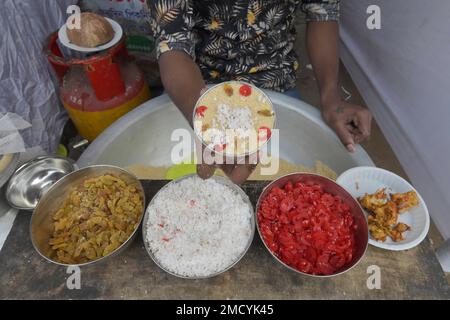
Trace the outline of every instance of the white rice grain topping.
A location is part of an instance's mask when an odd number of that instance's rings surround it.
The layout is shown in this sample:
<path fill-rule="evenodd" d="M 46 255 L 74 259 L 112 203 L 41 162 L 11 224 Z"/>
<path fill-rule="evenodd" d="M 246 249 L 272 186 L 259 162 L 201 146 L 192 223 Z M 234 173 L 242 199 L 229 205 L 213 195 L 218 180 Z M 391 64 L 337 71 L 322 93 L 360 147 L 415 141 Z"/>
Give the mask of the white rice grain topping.
<path fill-rule="evenodd" d="M 233 108 L 223 103 L 219 104 L 217 114 L 213 121 L 213 127 L 223 131 L 231 129 L 237 130 L 237 129 L 241 130 L 245 132 L 252 132 L 255 126 L 254 121 L 250 107 L 235 107 Z"/>
<path fill-rule="evenodd" d="M 149 207 L 149 216 L 146 225 L 146 242 L 160 265 L 175 274 L 188 277 L 205 277 L 224 270 L 236 262 L 246 249 L 252 231 L 251 220 L 251 209 L 238 193 L 227 186 L 219 183 L 212 179 L 204 180 L 198 177 L 191 177 L 169 185 L 160 192 Z"/>

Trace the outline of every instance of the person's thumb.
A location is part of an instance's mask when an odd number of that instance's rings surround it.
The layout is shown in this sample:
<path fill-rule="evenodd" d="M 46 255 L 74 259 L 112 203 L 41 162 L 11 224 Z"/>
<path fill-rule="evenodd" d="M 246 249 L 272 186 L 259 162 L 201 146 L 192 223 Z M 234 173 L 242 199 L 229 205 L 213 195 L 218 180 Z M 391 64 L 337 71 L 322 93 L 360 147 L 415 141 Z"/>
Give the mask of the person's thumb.
<path fill-rule="evenodd" d="M 349 131 L 345 125 L 337 124 L 334 128 L 335 131 L 342 143 L 350 153 L 355 151 L 355 142 L 353 136 L 350 131 Z"/>
<path fill-rule="evenodd" d="M 256 167 L 256 165 L 250 164 L 240 164 L 242 165 L 237 165 L 228 176 L 230 180 L 234 183 L 238 185 L 240 185 L 246 181 L 252 173 Z"/>

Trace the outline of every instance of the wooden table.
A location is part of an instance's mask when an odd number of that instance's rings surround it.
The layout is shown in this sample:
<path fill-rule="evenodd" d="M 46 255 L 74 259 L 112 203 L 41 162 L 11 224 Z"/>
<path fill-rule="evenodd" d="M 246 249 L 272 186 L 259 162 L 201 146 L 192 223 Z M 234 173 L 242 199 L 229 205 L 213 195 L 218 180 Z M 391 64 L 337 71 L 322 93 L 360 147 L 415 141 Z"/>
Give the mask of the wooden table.
<path fill-rule="evenodd" d="M 427 238 L 420 246 L 411 250 L 400 252 L 392 252 L 370 246 L 363 260 L 352 270 L 344 274 L 333 278 L 321 279 L 302 276 L 287 269 L 274 260 L 264 247 L 257 233 L 249 251 L 237 266 L 220 276 L 206 280 L 184 280 L 172 276 L 159 269 L 148 256 L 144 248 L 140 229 L 137 238 L 125 252 L 102 263 L 81 268 L 81 290 L 69 290 L 66 285 L 67 269 L 47 262 L 36 253 L 30 241 L 29 229 L 30 213 L 20 212 L 0 254 L 0 299 L 188 299 L 391 299 L 450 299 L 450 288 Z M 381 269 L 381 290 L 367 288 L 367 280 L 370 275 L 366 270 L 374 264 Z M 265 184 L 260 182 L 247 182 L 243 187 L 254 204 Z M 148 200 L 168 181 L 143 181 Z"/>

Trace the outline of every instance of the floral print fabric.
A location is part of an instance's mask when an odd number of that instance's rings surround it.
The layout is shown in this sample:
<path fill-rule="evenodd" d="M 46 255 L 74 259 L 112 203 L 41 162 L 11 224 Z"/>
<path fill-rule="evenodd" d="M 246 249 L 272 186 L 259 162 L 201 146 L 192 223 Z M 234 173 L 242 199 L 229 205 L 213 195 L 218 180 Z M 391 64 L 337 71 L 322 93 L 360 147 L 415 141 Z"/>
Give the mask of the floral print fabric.
<path fill-rule="evenodd" d="M 185 52 L 193 58 L 199 66 L 207 83 L 214 83 L 231 80 L 238 80 L 252 83 L 259 87 L 279 91 L 284 91 L 295 87 L 296 71 L 299 65 L 294 50 L 295 32 L 294 19 L 296 10 L 299 6 L 306 14 L 307 21 L 337 21 L 339 12 L 339 0 L 179 0 L 148 0 L 151 14 L 150 23 L 158 43 L 158 56 L 170 50 L 177 50 Z"/>

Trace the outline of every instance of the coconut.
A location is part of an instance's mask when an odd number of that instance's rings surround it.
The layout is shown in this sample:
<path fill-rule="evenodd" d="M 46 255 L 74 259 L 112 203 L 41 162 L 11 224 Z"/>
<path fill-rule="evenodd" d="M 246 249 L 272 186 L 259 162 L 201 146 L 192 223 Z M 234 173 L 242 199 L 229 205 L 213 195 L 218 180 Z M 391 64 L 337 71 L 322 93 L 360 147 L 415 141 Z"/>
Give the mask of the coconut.
<path fill-rule="evenodd" d="M 81 25 L 81 29 L 67 29 L 67 35 L 71 43 L 81 47 L 89 48 L 93 48 L 102 45 L 111 41 L 114 37 L 115 33 L 110 23 L 103 17 L 99 15 L 92 13 L 82 13 L 80 16 Z"/>

